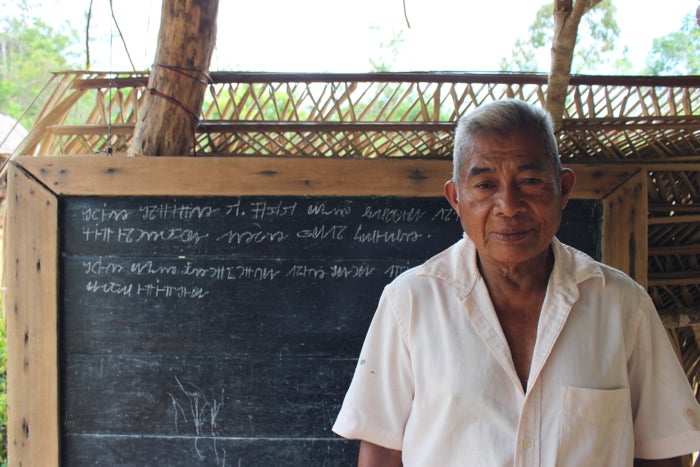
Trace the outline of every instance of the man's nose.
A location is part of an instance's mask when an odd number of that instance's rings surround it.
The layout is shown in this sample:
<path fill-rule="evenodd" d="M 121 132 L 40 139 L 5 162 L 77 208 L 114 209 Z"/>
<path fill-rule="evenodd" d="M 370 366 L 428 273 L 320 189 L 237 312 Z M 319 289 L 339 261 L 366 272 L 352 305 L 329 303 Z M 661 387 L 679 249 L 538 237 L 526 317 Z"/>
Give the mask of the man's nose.
<path fill-rule="evenodd" d="M 509 186 L 502 186 L 496 194 L 496 208 L 499 215 L 512 216 L 522 211 L 524 203 L 523 202 L 523 197 L 521 191 L 515 186 L 507 185 Z"/>

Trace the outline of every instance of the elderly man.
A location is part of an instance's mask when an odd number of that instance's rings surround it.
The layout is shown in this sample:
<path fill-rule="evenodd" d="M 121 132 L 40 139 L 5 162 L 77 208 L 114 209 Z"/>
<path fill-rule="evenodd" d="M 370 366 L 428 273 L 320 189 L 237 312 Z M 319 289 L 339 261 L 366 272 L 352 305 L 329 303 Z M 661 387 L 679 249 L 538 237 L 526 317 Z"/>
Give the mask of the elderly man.
<path fill-rule="evenodd" d="M 348 438 L 361 440 L 359 466 L 628 466 L 637 465 L 677 465 L 677 456 L 700 449 L 700 410 L 647 292 L 628 277 L 559 242 L 554 236 L 576 179 L 572 171 L 561 167 L 550 118 L 543 110 L 515 99 L 486 104 L 459 121 L 455 141 L 453 178 L 445 184 L 445 196 L 458 215 L 466 235 L 453 246 L 396 279 L 385 288 L 359 358 L 357 368 L 333 431 Z"/>

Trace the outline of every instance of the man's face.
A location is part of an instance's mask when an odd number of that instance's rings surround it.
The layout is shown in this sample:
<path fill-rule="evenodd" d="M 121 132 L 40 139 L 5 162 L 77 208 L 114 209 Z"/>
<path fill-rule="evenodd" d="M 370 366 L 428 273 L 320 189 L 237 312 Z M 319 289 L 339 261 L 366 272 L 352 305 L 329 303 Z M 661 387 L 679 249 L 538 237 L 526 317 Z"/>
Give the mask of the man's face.
<path fill-rule="evenodd" d="M 465 164 L 458 186 L 450 180 L 445 187 L 446 197 L 459 216 L 464 230 L 476 246 L 481 263 L 511 268 L 531 264 L 547 257 L 551 240 L 559 228 L 561 213 L 567 202 L 575 180 L 573 172 L 564 169 L 558 182 L 556 170 L 545 152 L 541 139 L 531 131 L 523 128 L 503 137 L 486 134 L 474 139 L 473 149 Z"/>

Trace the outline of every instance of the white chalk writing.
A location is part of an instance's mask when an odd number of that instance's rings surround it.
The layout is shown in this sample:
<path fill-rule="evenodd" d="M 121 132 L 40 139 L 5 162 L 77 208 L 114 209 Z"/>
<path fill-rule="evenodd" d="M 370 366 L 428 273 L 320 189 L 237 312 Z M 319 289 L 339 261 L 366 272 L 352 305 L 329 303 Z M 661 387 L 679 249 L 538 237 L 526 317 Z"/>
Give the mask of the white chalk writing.
<path fill-rule="evenodd" d="M 313 267 L 305 265 L 293 265 L 289 270 L 286 275 L 286 277 L 300 278 L 304 278 L 323 279 L 326 275 L 326 271 L 321 267 Z"/>
<path fill-rule="evenodd" d="M 88 281 L 86 288 L 87 292 L 99 293 L 113 295 L 132 296 L 133 284 L 125 284 L 114 281 L 105 281 L 105 282 L 94 280 L 92 281 Z"/>
<path fill-rule="evenodd" d="M 237 199 L 235 203 L 229 204 L 226 205 L 226 210 L 225 215 L 228 216 L 232 215 L 236 217 L 242 216 L 245 214 L 242 210 L 241 207 L 241 199 Z"/>
<path fill-rule="evenodd" d="M 451 208 L 440 208 L 433 216 L 431 220 L 434 221 L 438 220 L 444 222 L 454 222 L 457 218 L 456 212 Z"/>
<path fill-rule="evenodd" d="M 338 207 L 327 207 L 325 202 L 310 204 L 307 209 L 307 214 L 315 216 L 330 216 L 345 217 L 349 215 L 352 210 L 350 206 Z"/>
<path fill-rule="evenodd" d="M 286 204 L 282 201 L 275 203 L 269 203 L 266 201 L 256 201 L 251 203 L 251 210 L 254 220 L 260 220 L 268 216 L 284 217 L 285 216 L 293 216 L 297 206 L 297 202 Z"/>
<path fill-rule="evenodd" d="M 384 275 L 390 277 L 388 278 L 393 279 L 397 277 L 401 274 L 409 269 L 409 267 L 404 265 L 392 265 L 384 271 Z"/>
<path fill-rule="evenodd" d="M 186 220 L 208 218 L 219 212 L 219 208 L 215 208 L 207 205 L 201 206 L 195 206 L 187 204 L 164 203 L 160 204 L 141 206 L 139 209 L 143 219 L 148 221 L 161 220 Z"/>
<path fill-rule="evenodd" d="M 128 211 L 125 209 L 92 208 L 91 208 L 81 210 L 81 216 L 84 221 L 104 222 L 111 221 L 124 221 L 128 219 Z"/>
<path fill-rule="evenodd" d="M 115 230 L 109 227 L 84 227 L 82 232 L 87 242 L 98 242 L 107 243 L 111 242 L 126 243 L 136 243 L 145 242 L 149 243 L 166 242 L 191 243 L 196 244 L 209 236 L 209 233 L 201 234 L 197 231 L 191 229 L 173 228 L 158 230 L 146 230 L 138 228 L 126 227 L 121 227 Z"/>
<path fill-rule="evenodd" d="M 211 292 L 201 287 L 193 286 L 177 285 L 162 283 L 158 280 L 153 283 L 133 283 L 113 281 L 105 281 L 91 280 L 87 282 L 86 289 L 89 292 L 106 295 L 117 295 L 126 297 L 141 296 L 160 298 L 187 298 L 200 299 L 205 297 Z"/>
<path fill-rule="evenodd" d="M 360 265 L 354 265 L 350 266 L 342 265 L 332 265 L 330 268 L 330 276 L 333 278 L 357 278 L 370 277 L 376 268 L 370 266 L 366 264 L 362 264 Z"/>
<path fill-rule="evenodd" d="M 317 226 L 308 229 L 304 229 L 297 232 L 297 238 L 317 240 L 320 239 L 345 240 L 343 235 L 348 226 L 343 225 L 333 225 L 329 226 L 323 225 Z"/>
<path fill-rule="evenodd" d="M 288 235 L 278 229 L 278 231 L 270 232 L 260 230 L 258 231 L 242 231 L 238 232 L 230 230 L 216 238 L 217 243 L 222 241 L 229 244 L 236 244 L 241 245 L 250 244 L 273 243 L 278 243 L 287 239 Z"/>
<path fill-rule="evenodd" d="M 418 222 L 424 217 L 426 213 L 424 210 L 415 208 L 404 209 L 392 208 L 374 208 L 370 206 L 366 206 L 364 211 L 361 216 L 363 218 L 380 221 L 388 224 L 392 224 L 409 222 Z"/>
<path fill-rule="evenodd" d="M 177 285 L 162 284 L 157 279 L 155 283 L 137 284 L 136 293 L 138 296 L 142 296 L 158 298 L 189 298 L 200 299 L 206 297 L 210 292 L 201 287 Z"/>
<path fill-rule="evenodd" d="M 424 236 L 416 231 L 405 231 L 400 228 L 392 231 L 376 229 L 364 230 L 362 223 L 357 227 L 352 239 L 360 243 L 368 243 L 372 244 L 383 243 L 414 243 Z"/>
<path fill-rule="evenodd" d="M 178 269 L 177 266 L 154 266 L 153 261 L 147 260 L 149 261 L 132 263 L 130 268 L 130 272 L 139 275 L 143 275 L 147 274 L 152 275 L 174 275 L 178 273 Z"/>
<path fill-rule="evenodd" d="M 288 277 L 305 279 L 309 278 L 314 279 L 340 279 L 363 278 L 370 277 L 375 271 L 374 267 L 365 263 L 359 264 L 334 264 L 323 266 L 315 265 L 313 266 L 301 264 L 295 264 L 291 266 L 286 275 Z"/>
<path fill-rule="evenodd" d="M 87 275 L 101 275 L 118 274 L 124 271 L 124 266 L 110 262 L 100 259 L 93 261 L 85 261 L 81 263 L 84 269 L 84 273 Z"/>
<path fill-rule="evenodd" d="M 209 390 L 210 396 L 196 385 L 190 382 L 183 382 L 175 375 L 179 392 L 168 392 L 171 401 L 174 418 L 175 432 L 180 433 L 180 418 L 186 424 L 191 424 L 195 434 L 194 448 L 198 461 L 206 460 L 205 452 L 199 448 L 199 437 L 212 438 L 215 466 L 226 467 L 226 451 L 217 447 L 216 439 L 219 435 L 219 423 L 218 418 L 221 410 L 224 405 L 224 389 L 220 389 L 220 395 Z M 181 400 L 183 395 L 185 399 Z"/>
<path fill-rule="evenodd" d="M 282 272 L 273 268 L 263 267 L 237 266 L 232 268 L 227 268 L 228 273 L 227 275 L 227 279 L 246 279 L 260 281 L 270 281 L 275 279 Z"/>

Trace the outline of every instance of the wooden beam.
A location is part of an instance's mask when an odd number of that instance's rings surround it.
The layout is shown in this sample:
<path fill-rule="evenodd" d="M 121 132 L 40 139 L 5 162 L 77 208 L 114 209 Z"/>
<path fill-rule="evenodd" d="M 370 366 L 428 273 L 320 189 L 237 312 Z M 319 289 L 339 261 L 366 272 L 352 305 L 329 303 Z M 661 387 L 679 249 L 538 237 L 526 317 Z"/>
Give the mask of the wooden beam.
<path fill-rule="evenodd" d="M 638 176 L 639 167 L 627 165 L 618 165 L 602 166 L 597 163 L 591 163 L 571 162 L 561 161 L 564 166 L 572 169 L 576 175 L 576 181 L 572 197 L 579 199 L 602 199 L 614 192 L 620 187 L 628 182 L 630 178 Z"/>
<path fill-rule="evenodd" d="M 121 135 L 133 135 L 135 124 L 131 123 L 127 123 L 123 124 L 113 124 L 110 126 L 102 124 L 67 125 L 50 125 L 45 129 L 55 135 L 69 136 L 74 135 L 78 136 L 91 135 L 107 135 L 111 133 Z"/>
<path fill-rule="evenodd" d="M 700 276 L 695 272 L 688 272 L 684 271 L 682 272 L 676 272 L 654 273 L 649 274 L 648 286 L 652 287 L 667 286 L 690 286 L 695 285 L 700 287 Z"/>
<path fill-rule="evenodd" d="M 700 223 L 700 215 L 683 215 L 681 216 L 657 217 L 653 217 L 648 219 L 648 225 L 664 225 L 671 224 L 694 223 Z M 667 210 L 671 211 L 676 209 L 674 205 L 668 205 Z"/>
<path fill-rule="evenodd" d="M 214 157 L 186 157 L 132 158 L 121 155 L 113 156 L 80 156 L 41 158 L 19 158 L 23 166 L 58 194 L 111 196 L 127 194 L 142 195 L 171 195 L 175 193 L 185 196 L 199 196 L 216 195 L 229 196 L 262 194 L 275 195 L 353 195 L 442 196 L 444 183 L 451 177 L 451 162 L 447 160 L 389 159 L 344 159 L 261 157 L 218 158 Z"/>
<path fill-rule="evenodd" d="M 58 465 L 59 444 L 57 286 L 57 201 L 51 193 L 13 163 L 8 171 L 8 220 L 6 224 L 5 273 L 5 291 L 4 303 L 7 334 L 8 465 L 45 466 Z"/>
<path fill-rule="evenodd" d="M 312 132 L 316 133 L 331 132 L 364 132 L 368 131 L 383 132 L 441 132 L 451 137 L 457 124 L 453 122 L 408 122 L 404 121 L 392 122 L 328 122 L 302 121 L 298 122 L 260 121 L 210 121 L 202 121 L 198 127 L 198 133 L 212 132 L 218 133 L 267 132 L 273 133 L 286 132 Z"/>
<path fill-rule="evenodd" d="M 693 255 L 700 254 L 700 245 L 673 245 L 669 246 L 664 246 L 650 247 L 648 251 L 648 256 L 657 256 L 680 255 Z M 700 283 L 700 276 L 696 276 L 698 277 L 698 283 Z"/>
<path fill-rule="evenodd" d="M 346 196 L 351 195 L 442 196 L 444 183 L 451 177 L 452 164 L 450 159 L 386 158 L 368 159 L 334 158 L 248 157 L 129 158 L 123 155 L 84 155 L 86 156 L 21 157 L 17 161 L 56 194 L 117 196 L 128 193 L 146 195 L 163 195 L 175 193 L 186 195 L 294 194 L 299 195 L 309 194 Z M 578 174 L 572 198 L 583 199 L 601 199 L 613 192 L 637 172 L 636 168 L 628 166 L 601 169 L 593 164 L 566 164 Z M 206 184 L 197 182 L 193 174 L 208 181 Z M 124 187 L 124 179 L 129 179 L 130 186 Z"/>
<path fill-rule="evenodd" d="M 651 129 L 661 130 L 676 129 L 687 129 L 690 127 L 696 127 L 700 121 L 700 117 L 689 115 L 687 116 L 661 116 L 633 117 L 581 118 L 565 120 L 563 127 L 564 131 L 568 132 L 600 130 L 628 130 Z"/>
<path fill-rule="evenodd" d="M 507 84 L 531 84 L 543 86 L 547 83 L 548 73 L 473 73 L 451 72 L 391 72 L 369 73 L 315 73 L 212 71 L 210 75 L 213 83 L 247 83 L 312 82 L 412 82 Z M 614 75 L 610 76 L 600 75 L 574 75 L 569 79 L 572 86 L 594 86 L 607 87 L 611 86 L 630 87 L 679 87 L 698 88 L 697 76 L 692 75 L 684 76 Z M 76 80 L 73 87 L 83 89 L 91 89 L 112 87 L 117 88 L 147 86 L 148 73 L 138 72 L 115 73 L 115 78 L 87 78 Z M 81 72 L 72 71 L 70 72 L 58 72 L 54 74 L 73 74 Z M 95 72 L 84 72 L 89 76 L 93 76 Z"/>
<path fill-rule="evenodd" d="M 284 132 L 312 132 L 316 133 L 333 132 L 366 132 L 370 131 L 379 132 L 442 132 L 451 136 L 456 123 L 444 122 L 306 122 L 252 121 L 201 121 L 196 128 L 196 133 L 223 133 L 227 134 L 255 132 L 277 133 Z M 46 129 L 57 135 L 107 135 L 110 131 L 115 134 L 128 135 L 133 133 L 136 124 L 130 123 L 108 125 L 100 124 L 70 125 L 53 125 Z"/>
<path fill-rule="evenodd" d="M 664 212 L 673 211 L 677 213 L 700 213 L 700 205 L 685 205 L 662 203 L 653 203 L 649 205 L 649 211 L 653 213 L 654 212 Z M 650 218 L 650 222 L 651 221 L 657 218 Z M 658 219 L 665 219 L 665 217 L 661 217 Z"/>

